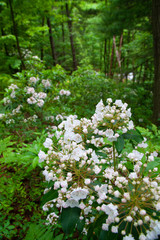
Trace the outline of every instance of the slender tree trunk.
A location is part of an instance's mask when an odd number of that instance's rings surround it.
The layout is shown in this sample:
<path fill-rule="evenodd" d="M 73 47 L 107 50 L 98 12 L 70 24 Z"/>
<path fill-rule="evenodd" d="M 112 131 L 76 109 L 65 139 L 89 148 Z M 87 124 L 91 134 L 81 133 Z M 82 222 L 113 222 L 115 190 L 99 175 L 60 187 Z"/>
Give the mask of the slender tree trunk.
<path fill-rule="evenodd" d="M 24 61 L 23 60 L 21 51 L 19 41 L 18 33 L 17 29 L 17 25 L 15 21 L 14 13 L 12 5 L 12 0 L 8 0 L 9 2 L 10 9 L 11 13 L 11 17 L 13 25 L 13 28 L 14 34 L 16 38 L 17 50 L 19 55 L 20 61 L 21 59 L 22 69 L 25 69 Z"/>
<path fill-rule="evenodd" d="M 118 64 L 119 68 L 121 68 L 121 63 L 119 53 L 116 46 L 116 38 L 117 37 L 113 36 L 113 44 L 115 49 L 116 57 Z"/>
<path fill-rule="evenodd" d="M 121 50 L 123 42 L 123 32 L 120 37 L 119 51 L 119 58 L 121 61 Z"/>
<path fill-rule="evenodd" d="M 106 61 L 107 47 L 107 39 L 105 37 L 104 46 L 104 70 L 105 76 L 107 71 L 106 68 Z"/>
<path fill-rule="evenodd" d="M 154 81 L 153 98 L 153 120 L 155 124 L 160 125 L 160 1 L 158 0 L 152 0 L 152 14 L 153 32 L 154 50 Z"/>
<path fill-rule="evenodd" d="M 51 49 L 53 61 L 53 63 L 54 67 L 57 63 L 57 58 L 55 50 L 55 45 L 52 33 L 52 28 L 51 24 L 50 19 L 51 18 L 47 17 L 47 23 L 49 30 L 49 36 Z"/>
<path fill-rule="evenodd" d="M 43 60 L 44 56 L 44 54 L 43 43 L 41 43 L 41 60 Z M 45 18 L 43 15 L 42 20 L 42 28 L 44 26 Z M 44 32 L 42 32 L 42 37 L 43 39 Z"/>
<path fill-rule="evenodd" d="M 62 20 L 61 27 L 62 31 L 62 35 L 63 49 L 63 57 L 65 57 L 65 36 L 64 23 L 64 19 L 63 10 L 63 6 L 61 6 Z"/>
<path fill-rule="evenodd" d="M 74 41 L 72 29 L 72 21 L 70 17 L 70 11 L 69 13 L 68 3 L 66 3 L 66 14 L 68 18 L 68 24 L 70 39 L 72 53 L 73 65 L 73 69 L 76 70 L 77 68 L 76 51 L 75 53 L 75 50 Z"/>
<path fill-rule="evenodd" d="M 107 75 L 109 75 L 110 63 L 110 54 L 111 48 L 110 50 L 111 46 L 111 42 L 109 38 L 108 43 L 108 48 L 107 61 Z"/>
<path fill-rule="evenodd" d="M 100 62 L 99 66 L 100 72 L 102 70 L 102 66 L 103 52 L 103 41 L 100 45 Z"/>
<path fill-rule="evenodd" d="M 109 73 L 109 77 L 112 77 L 113 76 L 112 71 L 113 62 L 114 54 L 114 42 L 112 45 L 112 49 L 110 61 L 110 68 Z"/>

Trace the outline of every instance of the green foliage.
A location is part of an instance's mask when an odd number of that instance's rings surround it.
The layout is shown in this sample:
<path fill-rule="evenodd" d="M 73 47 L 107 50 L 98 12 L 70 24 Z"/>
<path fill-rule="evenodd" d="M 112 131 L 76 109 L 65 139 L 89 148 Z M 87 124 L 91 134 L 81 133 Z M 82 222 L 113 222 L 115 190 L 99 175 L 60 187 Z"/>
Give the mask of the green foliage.
<path fill-rule="evenodd" d="M 44 216 L 39 207 L 40 201 L 44 186 L 43 185 L 42 178 L 40 174 L 40 168 L 34 169 L 33 164 L 34 160 L 33 156 L 29 154 L 32 150 L 32 147 L 29 153 L 29 148 L 19 150 L 12 140 L 11 136 L 0 141 L 0 162 L 1 160 L 0 169 L 0 220 L 1 224 L 0 231 L 0 239 L 11 239 L 17 236 L 23 239 L 26 230 L 28 226 L 28 222 L 31 221 L 33 214 L 37 218 Z M 34 147 L 37 145 L 35 143 Z"/>
<path fill-rule="evenodd" d="M 53 232 L 51 228 L 47 225 L 47 226 L 42 223 L 40 224 L 31 224 L 28 231 L 26 236 L 24 240 L 47 240 L 45 239 L 49 240 L 53 240 Z M 57 237 L 57 240 L 59 240 L 62 238 L 58 239 Z"/>
<path fill-rule="evenodd" d="M 48 191 L 50 192 L 45 193 L 42 198 L 41 201 L 41 206 L 42 206 L 47 202 L 53 199 L 57 198 L 58 194 L 57 191 L 56 191 L 52 188 L 52 189 Z"/>
<path fill-rule="evenodd" d="M 74 207 L 76 208 L 63 208 L 61 215 L 60 220 L 62 226 L 63 232 L 67 234 L 72 233 L 75 227 L 78 222 L 80 214 L 81 209 Z"/>

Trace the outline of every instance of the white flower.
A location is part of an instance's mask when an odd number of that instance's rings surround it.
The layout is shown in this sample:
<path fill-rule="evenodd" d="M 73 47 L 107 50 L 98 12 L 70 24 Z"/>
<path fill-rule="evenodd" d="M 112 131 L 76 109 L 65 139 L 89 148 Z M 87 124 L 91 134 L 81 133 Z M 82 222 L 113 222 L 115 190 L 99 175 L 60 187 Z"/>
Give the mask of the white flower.
<path fill-rule="evenodd" d="M 77 201 L 81 199 L 86 199 L 86 198 L 88 194 L 89 193 L 87 189 L 85 189 L 78 187 L 80 188 L 74 189 L 71 193 L 71 197 Z"/>
<path fill-rule="evenodd" d="M 72 159 L 76 160 L 74 161 L 79 161 L 81 157 L 82 158 L 86 156 L 86 154 L 85 150 L 83 150 L 79 147 L 75 148 L 72 152 Z"/>
<path fill-rule="evenodd" d="M 32 87 L 26 87 L 27 93 L 28 94 L 34 94 L 35 93 L 35 89 Z"/>
<path fill-rule="evenodd" d="M 101 210 L 105 212 L 112 220 L 113 222 L 114 220 L 114 218 L 118 215 L 118 211 L 117 210 L 118 206 L 114 205 L 111 203 L 107 205 L 103 204 L 101 207 Z"/>
<path fill-rule="evenodd" d="M 38 101 L 33 97 L 31 97 L 27 99 L 28 104 L 34 104 Z"/>
<path fill-rule="evenodd" d="M 3 119 L 5 116 L 5 114 L 1 113 L 0 114 L 0 119 Z"/>
<path fill-rule="evenodd" d="M 130 153 L 129 153 L 127 157 L 134 161 L 140 161 L 142 158 L 144 154 L 137 151 L 138 150 L 134 150 Z"/>
<path fill-rule="evenodd" d="M 160 211 L 160 203 L 159 201 L 156 205 L 155 203 L 155 207 L 157 211 Z"/>
<path fill-rule="evenodd" d="M 122 107 L 123 105 L 122 101 L 120 100 L 116 100 L 115 103 L 115 105 L 119 106 L 117 107 Z"/>
<path fill-rule="evenodd" d="M 135 240 L 135 238 L 131 235 L 133 234 L 129 234 L 128 236 L 123 237 L 123 240 Z"/>
<path fill-rule="evenodd" d="M 130 216 L 127 216 L 126 219 L 126 221 L 130 222 L 134 219 Z"/>
<path fill-rule="evenodd" d="M 141 143 L 140 144 L 139 142 L 138 147 L 143 148 L 147 148 L 148 146 L 148 144 L 143 142 Z"/>
<path fill-rule="evenodd" d="M 42 99 L 38 99 L 37 104 L 40 108 L 41 107 L 44 105 L 44 101 Z"/>
<path fill-rule="evenodd" d="M 128 126 L 129 131 L 130 130 L 134 128 L 134 125 L 132 120 L 130 122 L 129 120 Z"/>
<path fill-rule="evenodd" d="M 118 226 L 112 226 L 111 231 L 111 232 L 116 233 L 118 233 Z"/>
<path fill-rule="evenodd" d="M 73 198 L 71 198 L 67 200 L 63 206 L 64 208 L 71 207 L 71 208 L 78 207 L 79 206 L 79 202 Z"/>
<path fill-rule="evenodd" d="M 50 81 L 48 80 L 49 79 L 45 80 L 43 78 L 42 83 L 45 88 L 49 88 L 51 85 Z"/>
<path fill-rule="evenodd" d="M 43 99 L 45 99 L 47 96 L 47 94 L 43 92 L 39 92 L 38 94 L 38 98 Z"/>
<path fill-rule="evenodd" d="M 15 91 L 12 91 L 12 93 L 10 95 L 11 98 L 15 98 L 16 94 L 15 96 Z"/>
<path fill-rule="evenodd" d="M 106 101 L 109 103 L 112 103 L 112 99 L 110 98 L 109 97 Z"/>
<path fill-rule="evenodd" d="M 72 93 L 68 90 L 65 90 L 63 89 L 62 90 L 61 89 L 59 93 L 61 96 L 64 95 L 68 96 Z"/>
<path fill-rule="evenodd" d="M 50 138 L 46 138 L 45 142 L 43 144 L 45 148 L 50 148 L 52 146 L 53 142 Z"/>
<path fill-rule="evenodd" d="M 120 197 L 121 195 L 121 194 L 117 189 L 114 193 L 115 198 L 116 197 Z"/>
<path fill-rule="evenodd" d="M 18 89 L 18 86 L 14 84 L 11 84 L 8 88 L 8 89 L 12 89 L 13 90 Z"/>
<path fill-rule="evenodd" d="M 85 179 L 84 182 L 87 186 L 88 185 L 91 183 L 91 180 L 89 179 Z"/>
<path fill-rule="evenodd" d="M 39 154 L 38 152 L 39 161 L 40 163 L 44 161 L 45 160 L 47 156 L 44 152 L 40 150 Z"/>
<path fill-rule="evenodd" d="M 133 172 L 131 173 L 130 173 L 128 177 L 131 179 L 134 179 L 138 178 L 137 173 Z"/>
<path fill-rule="evenodd" d="M 30 83 L 34 83 L 34 84 L 38 82 L 39 80 L 38 76 L 37 78 L 35 77 L 31 77 L 29 80 Z"/>
<path fill-rule="evenodd" d="M 139 236 L 139 240 L 146 240 L 146 237 L 142 232 Z"/>
<path fill-rule="evenodd" d="M 101 170 L 101 168 L 100 168 L 96 165 L 93 170 L 95 173 L 95 174 L 99 174 Z"/>
<path fill-rule="evenodd" d="M 107 129 L 105 132 L 106 137 L 111 138 L 113 137 L 114 133 L 115 132 L 111 129 Z"/>
<path fill-rule="evenodd" d="M 95 163 L 99 163 L 99 161 L 98 157 L 95 152 L 94 150 L 91 155 L 91 160 L 95 161 L 93 162 Z"/>
<path fill-rule="evenodd" d="M 109 227 L 109 224 L 103 224 L 102 226 L 102 230 L 107 231 L 108 231 Z"/>

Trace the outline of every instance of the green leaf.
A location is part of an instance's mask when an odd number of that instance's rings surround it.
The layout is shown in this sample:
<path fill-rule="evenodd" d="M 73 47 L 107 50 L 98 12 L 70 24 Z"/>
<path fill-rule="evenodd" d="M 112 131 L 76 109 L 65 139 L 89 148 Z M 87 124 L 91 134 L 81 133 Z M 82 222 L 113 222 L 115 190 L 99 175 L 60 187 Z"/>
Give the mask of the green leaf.
<path fill-rule="evenodd" d="M 43 195 L 42 199 L 41 200 L 41 205 L 42 207 L 45 203 L 58 197 L 58 194 L 56 190 L 52 189 L 50 191 Z"/>
<path fill-rule="evenodd" d="M 115 143 L 115 146 L 118 153 L 119 155 L 121 153 L 124 147 L 125 142 L 123 137 L 121 134 L 121 137 L 120 135 Z"/>
<path fill-rule="evenodd" d="M 122 135 L 124 139 L 134 140 L 138 143 L 142 142 L 143 140 L 143 138 L 139 131 L 135 130 L 130 130 L 126 133 L 122 134 Z"/>
<path fill-rule="evenodd" d="M 64 235 L 65 234 L 61 234 L 57 236 L 53 239 L 56 240 L 62 240 Z"/>
<path fill-rule="evenodd" d="M 158 161 L 153 161 L 151 162 L 150 162 L 147 164 L 146 171 L 151 170 L 158 166 L 159 164 L 160 166 L 160 163 L 156 162 Z"/>
<path fill-rule="evenodd" d="M 75 207 L 76 208 L 63 208 L 62 213 L 60 219 L 63 231 L 67 234 L 70 234 L 74 229 L 79 219 L 81 209 L 80 211 L 80 209 Z"/>
<path fill-rule="evenodd" d="M 39 161 L 39 157 L 36 157 L 33 159 L 32 166 L 34 168 L 38 165 Z"/>
<path fill-rule="evenodd" d="M 85 222 L 86 221 L 82 220 L 79 219 L 77 223 L 77 230 L 80 232 L 82 232 L 83 228 L 84 228 Z"/>

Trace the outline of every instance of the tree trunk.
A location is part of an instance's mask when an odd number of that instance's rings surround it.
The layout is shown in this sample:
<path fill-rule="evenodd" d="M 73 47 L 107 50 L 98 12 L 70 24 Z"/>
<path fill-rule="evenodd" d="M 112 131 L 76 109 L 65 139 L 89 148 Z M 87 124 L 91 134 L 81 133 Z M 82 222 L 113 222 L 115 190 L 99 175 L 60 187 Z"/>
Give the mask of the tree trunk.
<path fill-rule="evenodd" d="M 116 57 L 118 64 L 119 68 L 121 68 L 121 63 L 119 53 L 116 46 L 116 39 L 114 35 L 113 37 L 113 44 L 115 49 Z"/>
<path fill-rule="evenodd" d="M 43 60 L 44 56 L 44 54 L 43 43 L 41 43 L 41 60 Z M 45 19 L 46 18 L 42 17 L 42 28 L 44 25 Z M 42 34 L 42 38 L 44 34 L 44 33 L 43 31 Z"/>
<path fill-rule="evenodd" d="M 105 76 L 107 72 L 106 67 L 106 61 L 107 47 L 107 39 L 105 37 L 104 48 L 104 70 Z"/>
<path fill-rule="evenodd" d="M 153 33 L 154 51 L 154 81 L 153 98 L 153 120 L 155 124 L 160 125 L 160 1 L 158 0 L 152 0 L 152 15 Z"/>
<path fill-rule="evenodd" d="M 120 37 L 119 51 L 119 58 L 121 61 L 121 50 L 123 42 L 123 32 Z"/>
<path fill-rule="evenodd" d="M 113 64 L 114 52 L 114 42 L 112 45 L 112 50 L 111 55 L 110 64 L 109 77 L 112 77 L 113 76 L 112 69 Z"/>
<path fill-rule="evenodd" d="M 64 15 L 63 6 L 61 6 L 62 22 L 61 25 L 62 32 L 62 36 L 63 48 L 63 56 L 65 59 L 65 36 L 64 23 Z"/>
<path fill-rule="evenodd" d="M 68 7 L 68 3 L 66 3 L 66 14 L 68 18 L 68 24 L 70 39 L 72 53 L 73 65 L 73 69 L 76 70 L 77 68 L 77 63 L 75 49 L 74 45 L 74 41 L 72 29 L 72 21 L 70 15 L 69 9 Z"/>
<path fill-rule="evenodd" d="M 19 41 L 17 27 L 17 25 L 15 21 L 13 8 L 12 5 L 12 0 L 9 0 L 9 4 L 11 13 L 11 20 L 12 18 L 13 28 L 14 34 L 16 38 L 17 50 L 19 55 L 20 61 L 21 59 L 22 69 L 25 69 L 24 61 L 23 60 L 21 51 Z"/>
<path fill-rule="evenodd" d="M 110 50 L 111 46 L 110 47 L 111 43 L 110 39 L 108 40 L 108 44 L 107 53 L 108 51 L 107 58 L 107 77 L 109 75 L 110 63 L 110 54 L 111 48 Z"/>
<path fill-rule="evenodd" d="M 50 19 L 51 18 L 47 17 L 47 23 L 49 30 L 49 36 L 51 49 L 53 61 L 53 63 L 54 67 L 57 63 L 57 58 L 55 50 L 55 45 L 52 33 L 52 28 L 51 24 Z"/>

